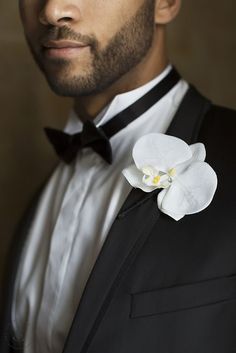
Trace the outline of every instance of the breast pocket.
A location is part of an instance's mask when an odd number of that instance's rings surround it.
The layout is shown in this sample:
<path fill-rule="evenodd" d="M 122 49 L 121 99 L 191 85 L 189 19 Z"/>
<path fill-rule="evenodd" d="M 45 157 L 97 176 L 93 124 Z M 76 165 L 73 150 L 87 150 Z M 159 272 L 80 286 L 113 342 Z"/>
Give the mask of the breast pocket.
<path fill-rule="evenodd" d="M 142 317 L 156 315 L 192 309 L 228 301 L 236 298 L 236 275 L 232 276 L 208 280 L 190 284 L 181 285 L 149 291 L 135 293 L 131 294 L 130 318 L 134 319 Z"/>

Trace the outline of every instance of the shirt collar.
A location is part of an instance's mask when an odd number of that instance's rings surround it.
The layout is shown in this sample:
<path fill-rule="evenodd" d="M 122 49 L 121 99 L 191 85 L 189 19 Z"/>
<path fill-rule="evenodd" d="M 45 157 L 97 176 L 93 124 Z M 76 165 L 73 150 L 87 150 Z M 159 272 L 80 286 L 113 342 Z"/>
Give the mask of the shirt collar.
<path fill-rule="evenodd" d="M 98 114 L 94 121 L 96 126 L 100 126 L 104 124 L 129 106 L 141 97 L 150 90 L 156 85 L 169 73 L 173 66 L 169 64 L 162 73 L 144 85 L 133 90 L 115 96 L 113 100 Z M 72 110 L 69 117 L 68 121 L 65 127 L 64 131 L 70 134 L 78 132 L 82 130 L 83 123 L 79 119 L 74 110 Z"/>

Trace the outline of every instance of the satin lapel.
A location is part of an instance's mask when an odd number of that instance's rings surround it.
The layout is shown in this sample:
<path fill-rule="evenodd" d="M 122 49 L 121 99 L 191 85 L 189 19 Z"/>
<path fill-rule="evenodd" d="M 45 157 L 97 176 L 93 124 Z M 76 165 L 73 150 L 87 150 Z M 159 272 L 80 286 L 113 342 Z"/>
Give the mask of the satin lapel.
<path fill-rule="evenodd" d="M 166 133 L 183 139 L 186 143 L 191 144 L 196 142 L 197 140 L 202 121 L 207 112 L 211 107 L 211 102 L 200 94 L 191 84 L 190 87 L 185 96 L 175 116 Z"/>
<path fill-rule="evenodd" d="M 135 212 L 126 210 L 117 217 L 98 257 L 85 289 L 67 341 L 65 346 L 64 353 L 74 352 L 76 347 L 76 352 L 83 352 L 87 351 L 87 347 L 101 320 L 118 285 L 120 280 L 131 264 L 153 226 L 159 217 L 159 213 L 156 206 L 156 197 L 154 194 L 139 206 L 135 208 Z M 138 200 L 140 196 L 138 191 L 134 191 L 130 195 L 126 203 L 135 199 Z M 145 221 L 143 216 L 145 213 Z"/>
<path fill-rule="evenodd" d="M 158 221 L 160 214 L 156 204 L 157 192 L 147 194 L 137 189 L 133 189 L 130 193 L 113 224 L 88 280 L 64 348 L 64 353 L 74 352 L 75 348 L 77 353 L 86 353 L 90 343 L 105 313 L 117 287 L 122 277 L 127 271 L 143 245 L 155 223 Z M 201 120 L 210 106 L 210 103 L 204 98 L 192 87 L 190 87 L 167 133 L 184 139 L 188 143 L 192 142 L 197 135 Z"/>

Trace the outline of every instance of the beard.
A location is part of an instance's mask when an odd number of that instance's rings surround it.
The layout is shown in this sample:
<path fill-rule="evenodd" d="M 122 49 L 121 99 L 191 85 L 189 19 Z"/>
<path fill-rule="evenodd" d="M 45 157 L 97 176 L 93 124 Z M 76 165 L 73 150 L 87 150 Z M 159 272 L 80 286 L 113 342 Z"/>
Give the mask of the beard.
<path fill-rule="evenodd" d="M 155 24 L 154 20 L 155 0 L 146 0 L 133 17 L 121 27 L 117 33 L 112 37 L 106 47 L 101 49 L 98 41 L 95 36 L 89 36 L 80 34 L 73 31 L 67 26 L 59 27 L 50 27 L 41 39 L 41 41 L 54 40 L 72 40 L 85 43 L 90 46 L 91 60 L 81 74 L 81 67 L 76 71 L 76 62 L 67 59 L 59 58 L 55 58 L 49 62 L 45 57 L 42 50 L 36 50 L 33 42 L 27 37 L 27 41 L 34 58 L 39 67 L 44 74 L 50 86 L 55 93 L 62 96 L 76 97 L 96 94 L 106 89 L 139 64 L 146 55 L 152 44 L 154 35 Z"/>

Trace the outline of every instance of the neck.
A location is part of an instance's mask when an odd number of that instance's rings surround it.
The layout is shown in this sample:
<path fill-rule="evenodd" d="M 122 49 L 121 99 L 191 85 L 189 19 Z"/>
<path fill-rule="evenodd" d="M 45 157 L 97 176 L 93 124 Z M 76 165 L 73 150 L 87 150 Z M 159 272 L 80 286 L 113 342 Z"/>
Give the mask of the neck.
<path fill-rule="evenodd" d="M 84 97 L 77 97 L 74 102 L 74 108 L 76 113 L 80 118 L 81 121 L 89 120 L 93 120 L 104 107 L 117 95 L 137 88 L 147 83 L 161 73 L 165 69 L 168 64 L 168 60 L 164 37 L 164 29 L 159 34 L 154 36 L 153 44 L 148 53 L 139 64 L 117 81 L 102 92 Z"/>

